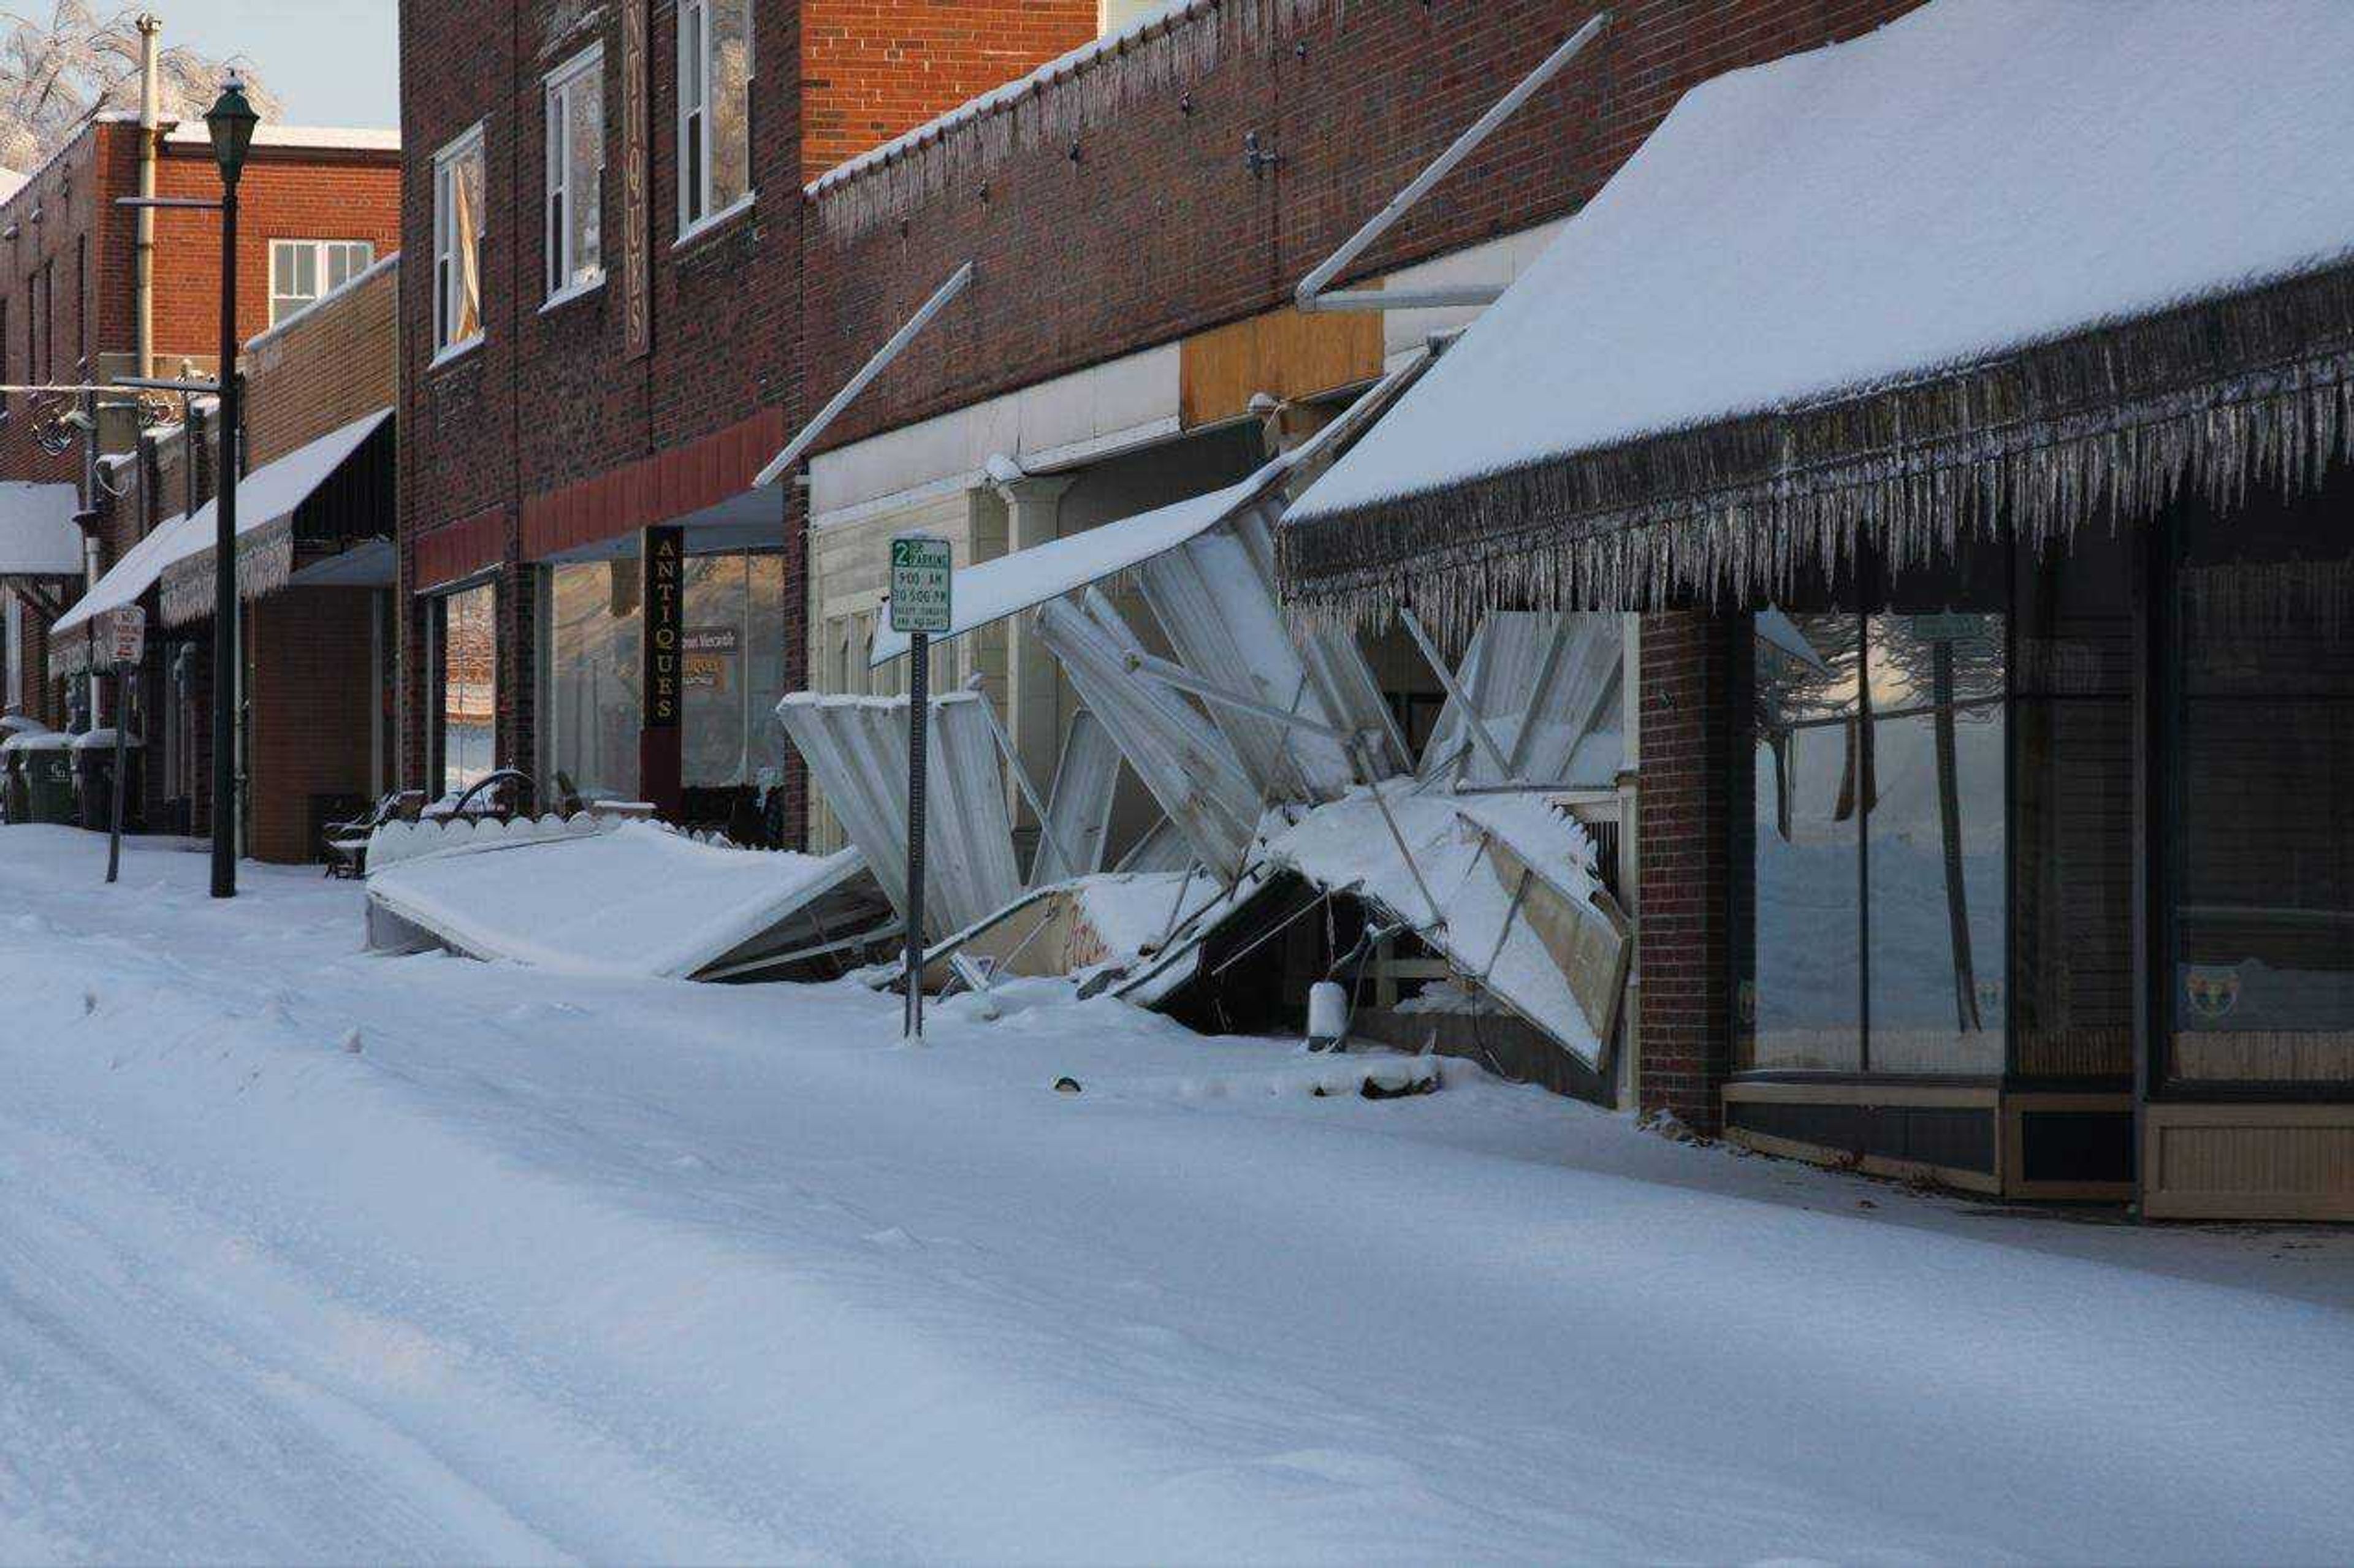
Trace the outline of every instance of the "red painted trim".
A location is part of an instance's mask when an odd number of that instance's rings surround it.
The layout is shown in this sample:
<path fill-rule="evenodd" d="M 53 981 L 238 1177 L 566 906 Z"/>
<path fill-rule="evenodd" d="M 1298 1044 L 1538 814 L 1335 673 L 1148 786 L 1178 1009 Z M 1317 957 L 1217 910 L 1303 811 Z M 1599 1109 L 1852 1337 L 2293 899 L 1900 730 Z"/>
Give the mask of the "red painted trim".
<path fill-rule="evenodd" d="M 565 551 L 613 539 L 648 526 L 672 522 L 748 491 L 768 456 L 781 448 L 787 437 L 783 409 L 771 408 L 692 442 L 665 450 L 525 500 L 523 507 L 521 548 L 525 560 L 538 560 Z"/>

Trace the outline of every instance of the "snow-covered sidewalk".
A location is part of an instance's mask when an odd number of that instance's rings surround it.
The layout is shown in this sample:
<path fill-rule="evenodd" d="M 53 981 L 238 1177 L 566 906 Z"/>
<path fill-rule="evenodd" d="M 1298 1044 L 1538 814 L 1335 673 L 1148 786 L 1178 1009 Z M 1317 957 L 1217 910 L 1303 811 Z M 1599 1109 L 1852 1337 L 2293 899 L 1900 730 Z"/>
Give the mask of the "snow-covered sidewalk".
<path fill-rule="evenodd" d="M 1644 1136 L 1628 1121 L 1450 1067 L 1445 1093 L 1382 1104 L 1307 1091 L 1330 1068 L 1263 1041 L 1204 1040 L 1119 1004 L 1034 986 L 996 1022 L 949 1003 L 923 1050 L 896 1043 L 896 1003 L 850 986 L 728 988 L 571 978 L 447 958 L 366 958 L 354 887 L 249 867 L 235 905 L 206 900 L 202 855 L 134 842 L 120 887 L 100 886 L 103 842 L 58 829 L 0 828 L 0 1559 L 1278 1560 L 1681 1559 L 2346 1561 L 2354 1547 L 2354 1237 L 2300 1229 L 2161 1230 L 2024 1216 Z"/>

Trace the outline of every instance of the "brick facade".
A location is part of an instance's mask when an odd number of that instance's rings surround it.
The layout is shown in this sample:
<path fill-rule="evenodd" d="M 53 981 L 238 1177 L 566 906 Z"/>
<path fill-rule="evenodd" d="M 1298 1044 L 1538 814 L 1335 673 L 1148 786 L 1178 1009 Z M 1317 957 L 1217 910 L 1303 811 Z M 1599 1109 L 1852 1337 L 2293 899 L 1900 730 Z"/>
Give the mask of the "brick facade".
<path fill-rule="evenodd" d="M 85 126 L 0 207 L 0 382 L 76 382 L 130 368 L 135 348 L 135 213 L 115 203 L 137 192 L 140 129 L 127 121 L 102 118 Z M 273 239 L 365 239 L 383 257 L 398 248 L 401 175 L 397 154 L 366 146 L 294 144 L 265 126 L 242 177 L 238 323 L 241 339 L 268 326 Z M 211 212 L 160 210 L 155 216 L 154 343 L 159 367 L 175 373 L 184 355 L 208 376 L 217 355 L 220 264 L 218 218 Z M 8 396 L 0 426 L 0 478 L 79 482 L 82 466 L 78 442 L 55 454 L 43 450 L 33 432 L 67 405 Z M 158 195 L 213 198 L 220 194 L 217 171 L 199 124 L 175 137 L 167 130 L 158 144 Z M 157 493 L 165 509 L 153 513 L 144 502 L 100 506 L 102 566 L 110 566 L 154 524 L 182 510 L 185 491 L 175 482 Z M 67 718 L 63 693 L 42 674 L 38 715 L 56 725 Z M 46 672 L 47 648 L 36 627 L 20 653 L 30 672 Z"/>
<path fill-rule="evenodd" d="M 1670 1111 L 1693 1130 L 1712 1134 L 1721 1125 L 1723 1085 L 1732 1070 L 1731 866 L 1734 832 L 1746 826 L 1745 796 L 1736 802 L 1732 783 L 1739 758 L 1731 705 L 1744 698 L 1749 637 L 1745 615 L 1680 610 L 1644 617 L 1639 636 L 1639 863 L 1640 956 L 1638 1096 L 1642 1109 Z"/>
<path fill-rule="evenodd" d="M 973 98 L 1096 37 L 1097 0 L 964 0 L 951 5 L 918 0 L 801 0 L 802 175 L 810 180 L 848 158 L 887 143 L 953 105 Z"/>

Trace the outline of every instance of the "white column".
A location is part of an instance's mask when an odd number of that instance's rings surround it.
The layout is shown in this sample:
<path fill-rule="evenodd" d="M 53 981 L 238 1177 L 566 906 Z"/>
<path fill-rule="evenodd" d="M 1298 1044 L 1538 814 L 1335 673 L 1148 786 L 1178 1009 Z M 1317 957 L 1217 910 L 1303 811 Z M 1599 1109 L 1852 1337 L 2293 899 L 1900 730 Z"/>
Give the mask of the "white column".
<path fill-rule="evenodd" d="M 1037 639 L 1027 617 L 1017 617 L 1008 629 L 1005 694 L 1006 725 L 1023 765 L 1042 791 L 1049 788 L 1060 746 L 1058 673 L 1054 661 Z M 1070 477 L 1032 476 L 997 486 L 1007 506 L 1006 550 L 1013 554 L 1058 538 L 1060 502 L 1074 482 Z M 1034 816 L 1016 794 L 1014 804 L 1018 826 L 1035 827 Z"/>

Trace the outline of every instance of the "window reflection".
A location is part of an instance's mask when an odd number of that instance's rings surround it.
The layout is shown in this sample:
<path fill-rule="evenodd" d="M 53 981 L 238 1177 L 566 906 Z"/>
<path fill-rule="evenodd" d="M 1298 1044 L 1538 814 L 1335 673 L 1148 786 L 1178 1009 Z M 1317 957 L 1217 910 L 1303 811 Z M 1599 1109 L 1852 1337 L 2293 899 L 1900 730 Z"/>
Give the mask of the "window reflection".
<path fill-rule="evenodd" d="M 1866 808 L 1869 1064 L 1874 1071 L 1989 1074 L 2003 1067 L 2005 820 L 2003 618 L 1998 614 L 1941 611 L 1870 616 L 1866 630 L 1874 792 Z"/>
<path fill-rule="evenodd" d="M 496 658 L 495 584 L 483 585 L 448 596 L 443 607 L 440 712 L 443 759 L 443 787 L 448 792 L 462 791 L 495 768 Z"/>
<path fill-rule="evenodd" d="M 1770 609 L 1758 616 L 1755 725 L 1751 976 L 1741 988 L 1744 1068 L 1857 1071 L 1861 1067 L 1856 803 L 1868 778 L 1860 726 L 1858 622 L 1851 614 L 1791 615 Z"/>

